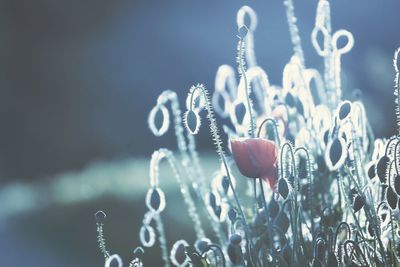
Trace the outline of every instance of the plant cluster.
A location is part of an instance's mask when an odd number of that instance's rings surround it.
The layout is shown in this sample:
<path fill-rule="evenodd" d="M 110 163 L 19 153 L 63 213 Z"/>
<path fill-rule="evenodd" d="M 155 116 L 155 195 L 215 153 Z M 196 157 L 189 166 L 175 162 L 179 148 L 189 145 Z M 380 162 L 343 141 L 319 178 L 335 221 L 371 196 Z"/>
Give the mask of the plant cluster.
<path fill-rule="evenodd" d="M 172 121 L 179 150 L 175 153 L 162 147 L 153 153 L 150 164 L 150 185 L 145 200 L 148 210 L 144 215 L 139 235 L 142 247 L 134 249 L 134 257 L 129 266 L 143 266 L 143 247 L 153 247 L 158 241 L 165 266 L 286 266 L 400 266 L 400 136 L 394 136 L 388 139 L 374 138 L 363 104 L 357 94 L 352 101 L 342 99 L 341 56 L 350 51 L 354 42 L 352 34 L 345 30 L 332 31 L 330 19 L 330 6 L 328 0 L 320 0 L 317 7 L 315 25 L 311 36 L 312 44 L 324 62 L 323 73 L 306 66 L 292 1 L 284 0 L 294 53 L 283 71 L 282 86 L 271 85 L 266 72 L 257 65 L 253 44 L 257 20 L 255 11 L 246 5 L 237 12 L 238 38 L 237 64 L 239 84 L 232 66 L 223 65 L 218 69 L 212 99 L 204 85 L 200 84 L 191 87 L 186 100 L 186 111 L 182 114 L 176 92 L 168 90 L 161 93 L 149 115 L 148 125 L 154 135 L 161 136 L 167 132 Z M 180 188 L 197 240 L 192 244 L 185 240 L 177 240 L 169 250 L 161 214 L 166 207 L 166 200 L 159 181 L 159 165 L 163 158 L 167 161 Z M 205 113 L 220 161 L 220 167 L 212 178 L 205 176 L 194 138 L 201 126 L 201 113 Z M 100 211 L 95 214 L 97 226 L 99 248 L 105 258 L 105 266 L 123 266 L 119 256 L 108 252 L 103 234 L 104 212 Z M 395 82 L 396 110 L 400 134 L 399 50 L 395 51 L 394 66 L 396 73 Z M 215 113 L 228 122 L 221 128 L 229 141 L 225 144 L 216 121 Z M 214 233 L 207 233 L 202 226 L 207 221 Z M 206 218 L 199 215 L 200 208 L 205 210 Z M 339 39 L 346 43 L 339 47 Z M 250 24 L 244 23 L 247 15 Z"/>

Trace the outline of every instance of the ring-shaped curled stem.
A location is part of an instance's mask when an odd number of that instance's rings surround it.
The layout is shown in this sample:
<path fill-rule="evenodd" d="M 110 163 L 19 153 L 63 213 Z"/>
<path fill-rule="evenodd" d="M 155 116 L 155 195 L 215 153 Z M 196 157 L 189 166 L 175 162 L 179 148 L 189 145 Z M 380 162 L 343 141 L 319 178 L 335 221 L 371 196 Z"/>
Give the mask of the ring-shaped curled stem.
<path fill-rule="evenodd" d="M 276 120 L 275 120 L 271 118 L 267 118 L 263 120 L 258 128 L 257 137 L 259 138 L 264 125 L 267 125 L 268 123 L 272 124 L 272 125 L 274 132 L 276 141 L 279 147 L 280 145 L 280 140 L 279 133 L 278 133 Z"/>
<path fill-rule="evenodd" d="M 224 151 L 222 145 L 222 141 L 220 137 L 219 132 L 211 103 L 209 97 L 208 90 L 201 84 L 191 87 L 190 92 L 192 98 L 194 93 L 199 90 L 205 101 L 205 109 L 207 113 L 207 118 L 209 122 L 210 129 L 212 137 L 218 153 L 220 160 L 221 160 L 226 171 L 230 186 L 232 190 L 235 201 L 241 217 L 242 216 L 244 224 L 246 231 L 246 238 L 252 246 L 252 241 L 248 238 L 249 230 L 248 224 L 247 224 L 245 215 L 242 208 L 231 178 L 230 171 L 226 160 Z M 190 110 L 194 109 L 193 108 L 193 101 L 190 101 Z"/>
<path fill-rule="evenodd" d="M 182 180 L 178 166 L 175 158 L 172 152 L 167 149 L 162 148 L 158 150 L 154 153 L 159 155 L 151 158 L 154 158 L 155 162 L 151 162 L 151 168 L 155 168 L 157 171 L 152 175 L 157 175 L 151 178 L 158 182 L 158 174 L 159 176 L 158 166 L 163 158 L 166 158 L 173 172 L 175 178 L 181 189 L 181 192 L 188 210 L 189 216 L 193 223 L 197 238 L 200 239 L 204 238 L 205 236 L 198 213 L 190 192 L 189 188 L 186 183 Z M 152 169 L 150 170 L 152 173 Z"/>
<path fill-rule="evenodd" d="M 344 228 L 346 230 L 347 238 L 345 239 L 350 239 L 351 237 L 351 230 L 349 224 L 346 222 L 341 222 L 336 228 L 336 230 L 334 234 L 334 242 L 333 242 L 335 247 L 336 247 L 338 234 L 339 234 L 341 229 Z"/>

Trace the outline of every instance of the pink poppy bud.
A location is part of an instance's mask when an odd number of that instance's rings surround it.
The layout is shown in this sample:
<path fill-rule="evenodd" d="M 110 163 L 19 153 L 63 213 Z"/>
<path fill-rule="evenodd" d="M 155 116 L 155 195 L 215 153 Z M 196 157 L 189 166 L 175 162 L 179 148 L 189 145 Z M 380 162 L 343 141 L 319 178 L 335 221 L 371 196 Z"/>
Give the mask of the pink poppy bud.
<path fill-rule="evenodd" d="M 277 159 L 277 151 L 274 142 L 263 138 L 235 138 L 230 140 L 231 147 L 233 156 L 239 170 L 244 176 L 252 178 L 259 178 L 269 182 L 271 188 L 274 188 L 277 181 L 276 163 Z"/>

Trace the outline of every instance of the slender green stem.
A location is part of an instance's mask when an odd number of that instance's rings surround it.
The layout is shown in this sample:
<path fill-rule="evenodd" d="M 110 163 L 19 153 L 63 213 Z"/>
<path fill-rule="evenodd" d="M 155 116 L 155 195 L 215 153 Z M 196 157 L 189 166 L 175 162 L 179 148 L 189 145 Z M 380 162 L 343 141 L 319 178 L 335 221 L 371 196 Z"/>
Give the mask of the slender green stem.
<path fill-rule="evenodd" d="M 240 37 L 239 44 L 239 66 L 241 74 L 244 80 L 244 85 L 245 89 L 246 99 L 248 109 L 250 118 L 250 133 L 251 137 L 255 138 L 254 120 L 252 112 L 252 107 L 250 97 L 250 93 L 249 91 L 247 78 L 246 71 L 244 66 L 243 57 L 243 48 L 244 40 Z"/>

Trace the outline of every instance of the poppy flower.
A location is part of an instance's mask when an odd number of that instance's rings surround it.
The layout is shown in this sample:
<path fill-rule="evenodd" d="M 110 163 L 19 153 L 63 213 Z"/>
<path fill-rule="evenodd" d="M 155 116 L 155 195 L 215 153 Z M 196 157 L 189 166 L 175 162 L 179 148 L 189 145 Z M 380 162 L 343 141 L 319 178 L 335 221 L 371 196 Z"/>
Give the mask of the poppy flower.
<path fill-rule="evenodd" d="M 235 138 L 230 140 L 232 153 L 239 170 L 244 176 L 252 178 L 260 178 L 266 181 L 268 181 L 271 188 L 275 188 L 277 180 L 277 171 L 276 169 L 277 153 L 274 142 L 263 138 Z"/>

